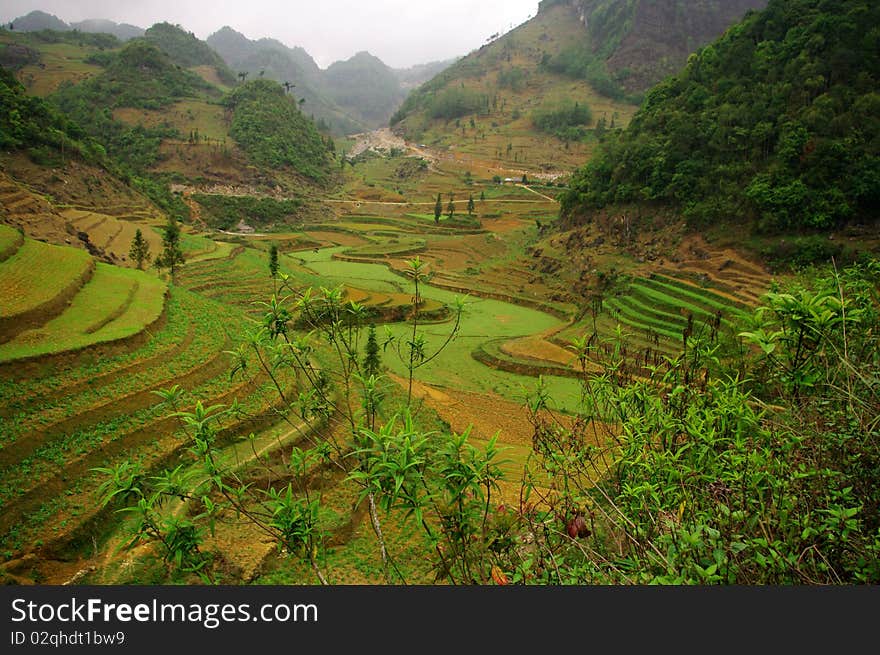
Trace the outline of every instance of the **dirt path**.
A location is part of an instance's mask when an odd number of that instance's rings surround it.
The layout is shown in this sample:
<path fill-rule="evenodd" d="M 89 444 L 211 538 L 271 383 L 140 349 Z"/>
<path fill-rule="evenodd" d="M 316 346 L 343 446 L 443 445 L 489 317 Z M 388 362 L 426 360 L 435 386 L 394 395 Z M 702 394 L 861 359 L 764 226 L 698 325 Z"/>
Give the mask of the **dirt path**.
<path fill-rule="evenodd" d="M 547 200 L 555 203 L 558 202 L 557 200 L 541 193 L 524 184 L 516 184 L 516 186 L 524 189 Z"/>

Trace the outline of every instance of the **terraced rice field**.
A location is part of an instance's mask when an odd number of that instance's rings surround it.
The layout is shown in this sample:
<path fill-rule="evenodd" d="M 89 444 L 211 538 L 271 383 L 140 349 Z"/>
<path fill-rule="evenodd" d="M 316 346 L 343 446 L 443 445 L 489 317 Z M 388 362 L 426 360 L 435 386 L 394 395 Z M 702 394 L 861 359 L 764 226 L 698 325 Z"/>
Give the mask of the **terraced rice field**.
<path fill-rule="evenodd" d="M 149 298 L 165 293 L 156 275 L 100 264 L 64 308 L 0 347 L 0 547 L 10 552 L 38 549 L 47 560 L 62 560 L 100 547 L 108 533 L 119 528 L 118 518 L 96 506 L 94 492 L 104 478 L 92 469 L 135 458 L 154 472 L 187 460 L 179 422 L 162 409 L 156 392 L 178 383 L 185 391 L 182 407 L 238 401 L 248 416 L 223 424 L 220 443 L 237 453 L 237 438 L 254 431 L 270 450 L 290 435 L 281 432 L 277 389 L 259 373 L 229 380 L 229 354 L 264 312 L 262 305 L 277 288 L 268 271 L 268 246 L 274 242 L 281 248 L 280 269 L 297 289 L 342 286 L 346 298 L 374 309 L 382 333 L 395 340 L 381 355 L 397 394 L 407 394 L 406 340 L 411 338 L 412 284 L 405 274 L 406 261 L 418 254 L 434 276 L 420 288 L 424 297 L 419 331 L 425 336 L 429 353 L 444 343 L 452 324 L 441 311 L 469 290 L 459 335 L 442 354 L 416 371 L 414 389 L 419 409 L 431 408 L 459 433 L 474 423 L 473 443 L 484 444 L 501 428 L 505 471 L 512 481 L 519 478 L 531 452 L 530 427 L 521 406 L 541 375 L 557 408 L 575 410 L 581 393 L 569 340 L 593 329 L 589 318 L 570 325 L 571 303 L 542 295 L 538 261 L 521 257 L 526 244 L 537 236 L 533 216 L 546 216 L 540 201 L 472 231 L 434 224 L 433 215 L 408 214 L 413 208 L 398 208 L 384 216 L 353 215 L 310 227 L 305 232 L 221 241 L 202 234 L 184 233 L 183 246 L 187 260 L 169 291 L 164 313 L 143 336 L 120 350 L 101 351 L 99 340 L 120 338 L 150 321 Z M 735 319 L 752 300 L 736 283 L 710 276 L 705 285 L 685 271 L 669 270 L 631 280 L 618 295 L 609 296 L 597 321 L 602 336 L 623 327 L 638 345 L 673 353 L 691 316 L 695 325 L 722 315 L 722 327 Z M 359 548 L 371 548 L 352 502 L 355 491 L 336 478 L 323 481 L 322 493 L 337 500 L 320 519 L 346 559 L 339 565 L 347 579 L 363 581 L 349 564 Z M 230 517 L 213 543 L 247 579 L 272 580 L 256 572 L 273 550 Z M 67 216 L 95 235 L 120 240 L 114 216 L 68 211 Z M 0 270 L 27 245 L 14 230 L 0 230 Z M 74 351 L 76 358 L 55 360 L 53 353 Z M 18 357 L 21 366 L 2 365 L 3 358 Z M 78 567 L 73 563 L 57 565 L 72 575 Z M 232 548 L 235 539 L 249 542 L 247 548 Z M 732 274 L 736 265 L 717 262 Z M 161 241 L 160 229 L 150 235 Z"/>
<path fill-rule="evenodd" d="M 742 318 L 747 304 L 721 295 L 708 288 L 702 288 L 684 281 L 658 274 L 648 278 L 638 278 L 631 283 L 626 292 L 605 300 L 604 305 L 612 317 L 626 327 L 646 335 L 655 334 L 674 343 L 681 342 L 682 334 L 690 322 L 695 335 L 718 319 L 722 329 L 733 329 L 733 321 Z"/>
<path fill-rule="evenodd" d="M 431 385 L 478 392 L 492 392 L 510 400 L 521 400 L 535 389 L 535 377 L 491 368 L 473 358 L 472 354 L 486 342 L 494 339 L 507 340 L 562 326 L 559 319 L 536 310 L 489 298 L 471 297 L 467 299 L 459 336 L 443 351 L 442 355 L 419 370 L 417 380 Z M 340 261 L 332 257 L 340 248 L 329 248 L 314 252 L 296 253 L 304 265 L 326 281 L 342 283 L 352 279 L 372 293 L 411 293 L 410 281 L 381 264 Z M 562 404 L 572 406 L 578 396 L 578 383 L 570 378 L 548 377 L 548 386 Z M 429 352 L 443 343 L 450 327 L 448 322 L 423 326 Z M 426 283 L 421 289 L 425 298 L 451 306 L 461 295 Z M 400 357 L 390 349 L 382 362 L 395 374 L 405 378 L 406 369 Z M 387 326 L 390 334 L 404 340 L 412 328 L 400 323 Z"/>
<path fill-rule="evenodd" d="M 95 261 L 84 251 L 52 245 L 25 238 L 20 247 L 0 264 L 0 343 L 7 341 L 29 328 L 40 325 L 63 311 L 66 305 L 94 273 Z"/>
<path fill-rule="evenodd" d="M 197 398 L 207 404 L 240 402 L 246 417 L 226 426 L 225 438 L 275 422 L 278 418 L 270 408 L 278 396 L 260 376 L 229 379 L 229 351 L 246 329 L 246 318 L 239 312 L 175 287 L 169 299 L 166 323 L 144 347 L 116 357 L 96 359 L 91 365 L 83 363 L 68 367 L 52 367 L 21 380 L 0 377 L 0 411 L 4 426 L 0 440 L 0 533 L 4 533 L 2 546 L 16 548 L 39 536 L 66 542 L 88 528 L 100 516 L 91 494 L 101 479 L 90 469 L 132 457 L 155 467 L 171 461 L 185 444 L 175 436 L 180 427 L 177 420 L 167 416 L 167 410 L 156 411 L 159 399 L 153 392 L 178 384 L 184 389 L 183 406 L 190 406 Z"/>
<path fill-rule="evenodd" d="M 67 209 L 60 212 L 61 216 L 78 232 L 84 232 L 88 234 L 89 240 L 93 245 L 102 250 L 119 263 L 128 262 L 128 254 L 137 230 L 140 229 L 152 255 L 158 254 L 162 247 L 162 240 L 160 234 L 153 229 L 145 229 L 139 224 L 110 215 L 97 212 L 75 209 Z"/>
<path fill-rule="evenodd" d="M 24 237 L 18 230 L 4 224 L 0 224 L 0 262 L 4 261 L 13 255 L 20 248 L 23 243 Z"/>
<path fill-rule="evenodd" d="M 62 313 L 43 325 L 20 333 L 13 340 L 0 345 L 0 362 L 77 350 L 93 345 L 120 340 L 137 334 L 157 321 L 163 312 L 166 284 L 150 273 L 98 263 L 93 276 L 74 297 L 69 305 Z"/>

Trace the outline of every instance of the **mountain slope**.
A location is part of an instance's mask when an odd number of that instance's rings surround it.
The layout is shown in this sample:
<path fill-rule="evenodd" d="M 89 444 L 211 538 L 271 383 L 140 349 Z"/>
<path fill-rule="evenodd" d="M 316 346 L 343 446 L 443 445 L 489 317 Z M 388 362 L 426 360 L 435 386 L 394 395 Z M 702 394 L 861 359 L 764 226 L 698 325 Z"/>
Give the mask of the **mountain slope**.
<path fill-rule="evenodd" d="M 330 159 L 328 147 L 316 129 L 314 123 L 301 113 L 295 101 L 287 96 L 284 89 L 274 81 L 257 79 L 236 88 L 225 100 L 225 104 L 232 112 L 230 134 L 255 162 L 271 169 L 277 169 L 288 166 L 314 181 L 321 182 L 326 180 L 330 171 Z"/>
<path fill-rule="evenodd" d="M 12 21 L 13 30 L 22 32 L 33 31 L 49 30 L 62 31 L 68 31 L 72 28 L 66 23 L 57 17 L 42 11 L 36 10 L 24 16 L 17 18 Z"/>
<path fill-rule="evenodd" d="M 481 160 L 500 161 L 508 169 L 520 168 L 530 172 L 570 170 L 586 160 L 595 144 L 591 140 L 550 138 L 535 127 L 532 116 L 537 112 L 554 110 L 563 105 L 576 102 L 591 109 L 591 118 L 587 123 L 571 126 L 585 130 L 594 129 L 601 120 L 619 127 L 636 111 L 633 104 L 600 96 L 587 81 L 547 69 L 544 61 L 583 42 L 585 31 L 576 10 L 566 3 L 549 7 L 516 29 L 469 54 L 411 93 L 391 121 L 393 129 L 410 140 L 424 142 L 439 148 L 452 148 Z"/>
<path fill-rule="evenodd" d="M 320 68 L 303 48 L 289 48 L 274 39 L 251 40 L 227 26 L 208 37 L 207 42 L 228 64 L 239 75 L 246 74 L 249 78 L 265 77 L 283 84 L 290 83 L 297 98 L 304 99 L 303 110 L 314 117 L 316 121 L 326 123 L 331 131 L 337 134 L 355 133 L 366 129 L 366 125 L 349 115 L 330 98 L 322 87 Z"/>
<path fill-rule="evenodd" d="M 732 0 L 725 2 L 697 0 L 543 0 L 537 16 L 461 60 L 412 93 L 391 121 L 396 130 L 411 140 L 427 141 L 436 146 L 459 148 L 482 158 L 502 159 L 506 166 L 533 170 L 572 169 L 588 158 L 606 130 L 626 125 L 645 88 L 684 63 L 690 52 L 720 33 L 749 9 L 764 5 L 767 0 Z"/>
<path fill-rule="evenodd" d="M 716 38 L 730 25 L 742 19 L 748 10 L 765 8 L 768 0 L 725 0 L 721 2 L 708 0 L 543 0 L 538 11 L 548 11 L 552 6 L 566 5 L 575 10 L 584 29 L 583 37 L 579 43 L 563 50 L 547 62 L 551 69 L 587 79 L 606 93 L 641 92 L 682 67 L 690 53 Z"/>
<path fill-rule="evenodd" d="M 103 33 L 110 34 L 116 37 L 121 41 L 126 41 L 143 36 L 145 32 L 144 28 L 125 23 L 117 23 L 113 21 L 104 19 L 88 19 L 83 21 L 71 23 L 71 28 L 80 32 L 93 33 Z"/>
<path fill-rule="evenodd" d="M 158 47 L 170 57 L 174 62 L 187 68 L 209 67 L 215 71 L 218 81 L 228 86 L 235 84 L 237 78 L 221 57 L 204 42 L 196 38 L 194 34 L 185 31 L 180 27 L 165 23 L 156 23 L 144 33 L 144 38 Z"/>
<path fill-rule="evenodd" d="M 397 78 L 402 89 L 409 91 L 417 87 L 433 78 L 458 61 L 459 58 L 445 60 L 420 64 L 404 69 L 393 69 L 393 72 Z"/>
<path fill-rule="evenodd" d="M 571 218 L 610 203 L 653 200 L 680 207 L 693 224 L 732 222 L 753 224 L 761 231 L 828 230 L 850 221 L 877 221 L 880 202 L 880 50 L 880 5 L 862 0 L 771 0 L 766 10 L 752 15 L 691 58 L 685 70 L 651 90 L 642 109 L 619 139 L 611 140 L 600 156 L 578 173 L 570 191 L 563 199 L 563 212 Z"/>
<path fill-rule="evenodd" d="M 386 125 L 406 96 L 394 71 L 377 58 L 367 52 L 359 52 L 348 60 L 336 62 L 324 71 L 323 80 L 329 95 L 336 103 L 350 114 L 368 125 L 375 127 Z"/>

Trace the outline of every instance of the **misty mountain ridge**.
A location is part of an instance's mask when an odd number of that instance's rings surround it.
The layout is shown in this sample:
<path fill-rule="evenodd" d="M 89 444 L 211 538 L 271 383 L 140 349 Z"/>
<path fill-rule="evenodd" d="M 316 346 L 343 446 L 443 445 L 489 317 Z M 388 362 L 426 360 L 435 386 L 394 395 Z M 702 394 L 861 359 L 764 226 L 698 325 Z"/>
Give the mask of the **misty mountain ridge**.
<path fill-rule="evenodd" d="M 428 63 L 405 69 L 392 69 L 377 57 L 366 51 L 360 51 L 348 59 L 335 62 L 326 69 L 321 69 L 308 52 L 300 47 L 289 47 L 275 39 L 267 38 L 252 40 L 227 25 L 205 39 L 207 43 L 236 71 L 252 77 L 263 76 L 283 83 L 288 82 L 294 85 L 297 96 L 306 100 L 304 110 L 326 123 L 331 130 L 337 133 L 351 133 L 384 126 L 406 97 L 408 91 L 427 81 L 454 61 Z"/>
<path fill-rule="evenodd" d="M 126 23 L 117 23 L 111 20 L 103 19 L 89 19 L 69 24 L 55 16 L 38 10 L 34 10 L 25 16 L 17 18 L 11 22 L 12 30 L 25 32 L 46 30 L 63 31 L 71 31 L 76 30 L 87 33 L 105 33 L 110 34 L 122 41 L 142 37 L 146 30 L 140 27 Z"/>

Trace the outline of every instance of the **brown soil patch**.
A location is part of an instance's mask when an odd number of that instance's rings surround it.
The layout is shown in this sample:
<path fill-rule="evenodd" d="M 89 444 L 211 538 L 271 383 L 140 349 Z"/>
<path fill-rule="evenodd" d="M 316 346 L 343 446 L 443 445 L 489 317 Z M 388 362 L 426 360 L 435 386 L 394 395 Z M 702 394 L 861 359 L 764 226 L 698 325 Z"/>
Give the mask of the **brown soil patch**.
<path fill-rule="evenodd" d="M 576 359 L 573 352 L 549 341 L 542 334 L 509 341 L 500 347 L 503 352 L 518 359 L 535 360 L 542 362 L 550 362 L 566 366 L 570 366 Z"/>

